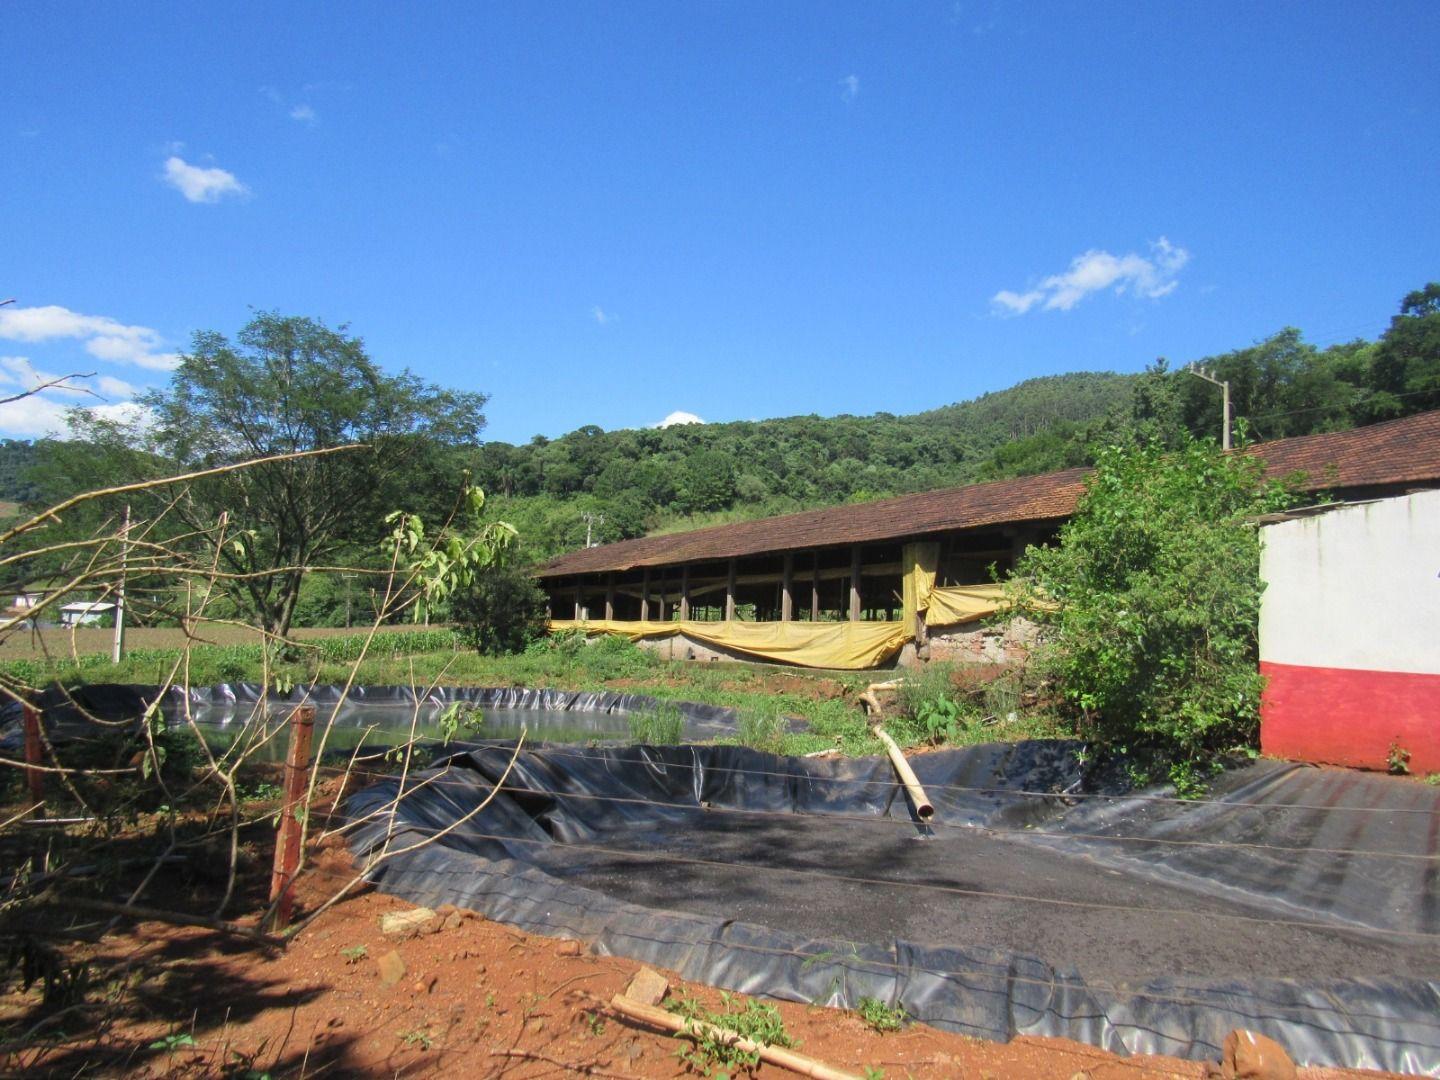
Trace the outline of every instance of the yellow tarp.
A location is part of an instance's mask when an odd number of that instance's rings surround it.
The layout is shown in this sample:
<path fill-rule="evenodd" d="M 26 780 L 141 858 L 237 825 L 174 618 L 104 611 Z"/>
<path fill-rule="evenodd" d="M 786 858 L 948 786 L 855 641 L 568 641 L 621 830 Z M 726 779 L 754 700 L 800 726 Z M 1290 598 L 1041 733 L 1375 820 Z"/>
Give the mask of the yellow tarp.
<path fill-rule="evenodd" d="M 997 584 L 958 586 L 933 589 L 930 595 L 926 618 L 927 626 L 934 627 L 969 622 L 989 615 L 1007 606 L 1003 587 Z"/>
<path fill-rule="evenodd" d="M 912 543 L 904 546 L 902 558 L 902 585 L 903 621 L 913 628 L 917 613 L 928 608 L 933 591 L 937 572 L 940 547 L 939 543 Z"/>
<path fill-rule="evenodd" d="M 618 634 L 635 640 L 682 634 L 702 643 L 765 658 L 809 667 L 852 670 L 860 670 L 876 666 L 897 653 L 914 631 L 905 622 L 738 622 L 603 620 L 550 620 L 551 631 L 582 630 L 591 634 Z"/>

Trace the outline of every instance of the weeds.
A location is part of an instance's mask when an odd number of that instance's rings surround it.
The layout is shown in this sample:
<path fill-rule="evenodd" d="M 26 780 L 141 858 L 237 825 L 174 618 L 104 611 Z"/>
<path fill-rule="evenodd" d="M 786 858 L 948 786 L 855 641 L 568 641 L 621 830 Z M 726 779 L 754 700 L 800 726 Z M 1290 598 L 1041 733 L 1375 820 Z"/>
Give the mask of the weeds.
<path fill-rule="evenodd" d="M 346 960 L 347 964 L 354 964 L 368 956 L 368 947 L 364 944 L 358 944 L 351 947 L 340 949 L 340 955 Z"/>
<path fill-rule="evenodd" d="M 751 999 L 741 1004 L 736 996 L 722 992 L 720 1011 L 708 1010 L 696 999 L 681 995 L 668 1006 L 671 1011 L 689 1021 L 712 1025 L 753 1041 L 786 1048 L 796 1045 L 786 1030 L 776 1007 Z M 710 1078 L 730 1077 L 735 1070 L 751 1075 L 760 1065 L 759 1053 L 741 1049 L 730 1039 L 691 1023 L 686 1025 L 687 1034 L 694 1040 L 694 1046 L 676 1051 L 676 1056 L 689 1070 Z"/>
<path fill-rule="evenodd" d="M 1411 753 L 1396 741 L 1392 741 L 1388 748 L 1386 760 L 1388 772 L 1394 775 L 1409 775 L 1410 768 Z"/>
<path fill-rule="evenodd" d="M 631 714 L 627 717 L 632 741 L 637 744 L 652 745 L 676 745 L 682 741 L 685 722 L 684 715 L 679 706 L 672 703 L 662 703 L 652 709 Z"/>
<path fill-rule="evenodd" d="M 890 1006 L 879 999 L 872 997 L 861 997 L 858 1003 L 856 1012 L 865 1023 L 875 1031 L 881 1033 L 901 1030 L 909 1017 L 902 1006 Z"/>
<path fill-rule="evenodd" d="M 411 1048 L 417 1048 L 422 1051 L 431 1050 L 434 1044 L 434 1039 L 428 1030 L 423 1028 L 417 1028 L 402 1033 L 399 1037 L 405 1046 Z"/>

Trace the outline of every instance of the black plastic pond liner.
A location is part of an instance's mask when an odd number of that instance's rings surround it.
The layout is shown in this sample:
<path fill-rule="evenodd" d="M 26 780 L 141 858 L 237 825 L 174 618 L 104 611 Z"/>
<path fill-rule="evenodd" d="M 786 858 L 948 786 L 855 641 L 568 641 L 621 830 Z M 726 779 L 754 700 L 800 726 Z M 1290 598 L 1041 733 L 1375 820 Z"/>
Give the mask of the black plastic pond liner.
<path fill-rule="evenodd" d="M 166 716 L 175 717 L 186 708 L 206 710 L 251 709 L 263 702 L 272 713 L 307 701 L 321 710 L 332 709 L 344 699 L 335 722 L 363 726 L 364 707 L 440 709 L 458 700 L 480 708 L 556 712 L 628 714 L 673 707 L 682 712 L 685 739 L 702 740 L 735 734 L 736 712 L 726 707 L 687 702 L 669 702 L 644 695 L 596 691 L 517 688 L 442 687 L 420 690 L 405 686 L 351 687 L 347 693 L 341 685 L 300 686 L 281 694 L 250 682 L 199 687 L 170 687 L 124 684 L 90 684 L 67 689 L 55 685 L 45 688 L 36 701 L 51 739 L 62 739 L 92 731 L 91 716 L 108 722 L 141 718 L 157 697 Z M 0 746 L 13 745 L 18 737 L 20 707 L 12 701 L 0 710 Z M 320 719 L 329 720 L 322 710 Z"/>
<path fill-rule="evenodd" d="M 737 747 L 552 748 L 520 753 L 501 791 L 493 791 L 512 756 L 507 747 L 475 747 L 409 779 L 397 813 L 389 812 L 400 782 L 390 779 L 357 793 L 346 806 L 356 858 L 397 851 L 369 873 L 380 889 L 419 904 L 453 903 L 535 932 L 588 940 L 596 951 L 631 957 L 706 983 L 754 994 L 854 1008 L 866 995 L 903 1007 L 910 1016 L 941 1028 L 999 1041 L 1021 1034 L 1069 1037 L 1116 1051 L 1215 1059 L 1229 1030 L 1246 1027 L 1277 1038 L 1299 1062 L 1440 1075 L 1440 997 L 1436 897 L 1440 792 L 1420 784 L 1264 762 L 1227 773 L 1211 799 L 1197 803 L 1142 797 L 1080 797 L 1082 772 L 1070 743 L 1037 741 L 926 754 L 911 759 L 942 824 L 924 840 L 884 759 L 786 759 Z M 1007 910 L 985 894 L 997 866 L 1024 876 L 1036 865 L 1056 897 L 1081 896 L 1073 911 L 1016 902 L 1012 914 L 1021 935 L 1064 922 L 1080 940 L 1093 919 L 1102 940 L 1075 945 L 1095 975 L 973 937 L 866 936 L 902 905 L 917 909 L 910 925 L 960 925 L 985 903 Z M 1127 889 L 1172 913 L 1107 912 L 1106 890 Z M 852 913 L 823 932 L 797 932 L 830 902 Z M 1153 967 L 1125 976 L 1107 951 L 1146 957 L 1154 934 Z M 904 870 L 878 883 L 890 852 Z M 1192 944 L 1197 974 L 1180 975 Z M 447 828 L 434 843 L 403 851 Z"/>

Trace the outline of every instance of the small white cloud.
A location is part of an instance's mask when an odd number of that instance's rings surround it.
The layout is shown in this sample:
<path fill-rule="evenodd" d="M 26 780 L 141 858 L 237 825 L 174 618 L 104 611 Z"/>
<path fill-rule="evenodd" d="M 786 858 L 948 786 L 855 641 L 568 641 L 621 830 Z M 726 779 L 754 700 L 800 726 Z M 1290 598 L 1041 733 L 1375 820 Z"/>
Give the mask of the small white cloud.
<path fill-rule="evenodd" d="M 857 98 L 860 91 L 860 81 L 858 75 L 851 74 L 838 81 L 841 88 L 841 97 L 844 102 L 852 102 Z"/>
<path fill-rule="evenodd" d="M 318 115 L 312 106 L 303 102 L 292 107 L 289 111 L 289 115 L 292 120 L 310 125 L 313 125 L 318 122 Z"/>
<path fill-rule="evenodd" d="M 208 168 L 189 164 L 176 154 L 166 159 L 164 180 L 179 191 L 191 203 L 214 203 L 227 196 L 242 196 L 248 194 L 248 188 L 231 173 L 218 167 Z"/>
<path fill-rule="evenodd" d="M 151 370 L 172 371 L 181 361 L 177 353 L 163 350 L 163 339 L 157 331 L 147 327 L 124 324 L 110 317 L 81 314 L 57 305 L 24 308 L 0 307 L 0 339 L 35 343 L 65 338 L 84 339 L 87 353 L 99 359 L 130 364 Z"/>
<path fill-rule="evenodd" d="M 653 428 L 666 428 L 679 425 L 704 424 L 704 420 L 695 414 L 689 412 L 676 410 L 669 414 L 660 422 L 650 425 Z"/>
<path fill-rule="evenodd" d="M 600 325 L 606 325 L 613 320 L 613 316 L 608 314 L 599 304 L 591 307 L 591 315 L 595 322 Z"/>
<path fill-rule="evenodd" d="M 1129 292 L 1148 299 L 1158 299 L 1171 293 L 1178 285 L 1178 272 L 1189 262 L 1189 251 L 1171 244 L 1164 236 L 1151 243 L 1149 258 L 1134 252 L 1119 256 L 1096 248 L 1075 257 L 1065 272 L 1047 277 L 1035 288 L 1022 293 L 1002 289 L 992 297 L 992 306 L 999 315 L 1021 315 L 1040 305 L 1043 310 L 1070 310 L 1089 294 L 1111 288 L 1118 294 Z"/>
<path fill-rule="evenodd" d="M 95 388 L 98 393 L 106 397 L 121 398 L 131 398 L 138 392 L 136 387 L 124 380 L 107 375 L 101 375 L 95 379 Z"/>

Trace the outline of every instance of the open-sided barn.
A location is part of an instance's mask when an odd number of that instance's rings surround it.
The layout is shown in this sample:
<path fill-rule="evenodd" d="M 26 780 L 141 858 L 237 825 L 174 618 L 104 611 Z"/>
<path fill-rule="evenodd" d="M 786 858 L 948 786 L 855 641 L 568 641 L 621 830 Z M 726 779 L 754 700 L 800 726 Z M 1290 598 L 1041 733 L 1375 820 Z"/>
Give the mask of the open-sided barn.
<path fill-rule="evenodd" d="M 888 662 L 910 643 L 920 649 L 937 629 L 965 624 L 995 611 L 1001 592 L 992 581 L 991 566 L 1005 574 L 1026 546 L 1049 539 L 1075 510 L 1089 471 L 1083 468 L 874 501 L 604 545 L 559 555 L 536 572 L 551 601 L 552 627 L 670 640 L 691 655 L 734 654 L 822 667 L 865 668 Z M 1303 490 L 1328 492 L 1338 499 L 1370 498 L 1440 485 L 1440 410 L 1342 432 L 1276 440 L 1243 450 L 1263 458 L 1269 477 L 1290 478 Z"/>

